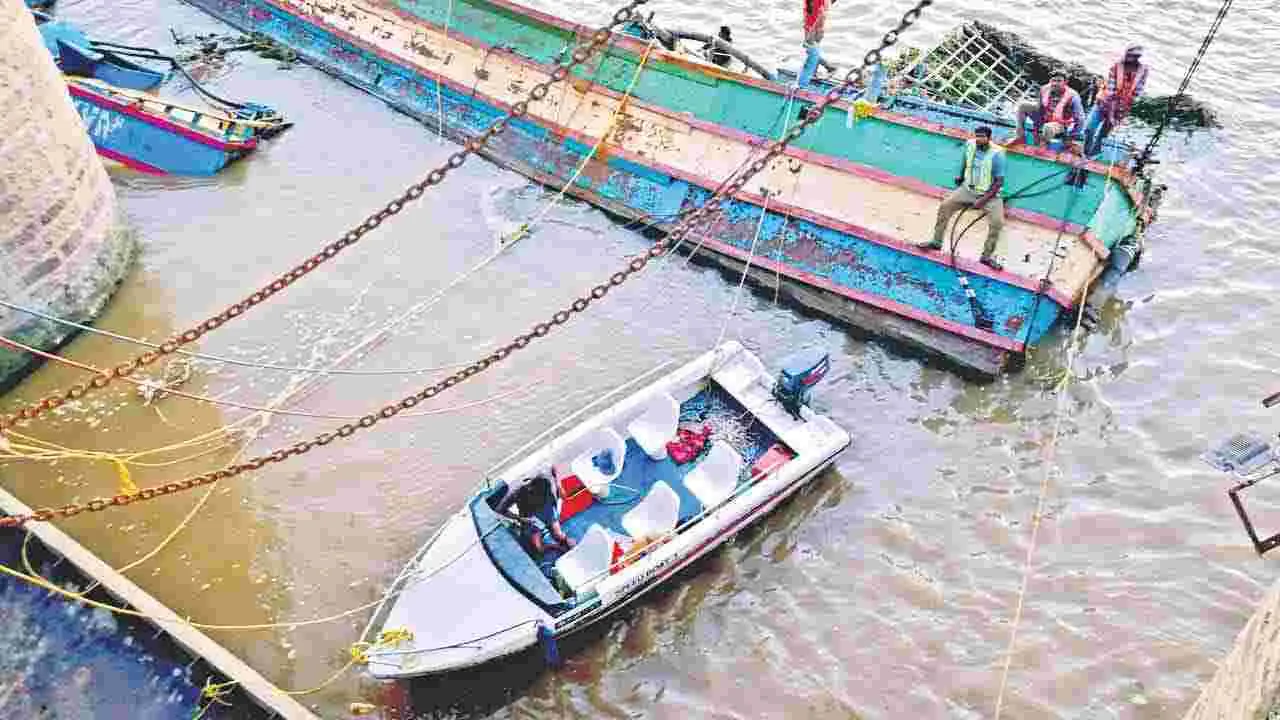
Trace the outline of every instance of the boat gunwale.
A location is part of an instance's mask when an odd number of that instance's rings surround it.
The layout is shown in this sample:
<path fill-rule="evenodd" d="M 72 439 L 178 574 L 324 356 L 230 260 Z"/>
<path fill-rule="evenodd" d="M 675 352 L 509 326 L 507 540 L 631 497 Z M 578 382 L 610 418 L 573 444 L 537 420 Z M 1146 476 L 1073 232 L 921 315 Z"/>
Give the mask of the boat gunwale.
<path fill-rule="evenodd" d="M 87 101 L 99 101 L 109 109 L 129 116 L 167 131 L 172 131 L 188 139 L 226 153 L 241 153 L 257 148 L 257 137 L 251 137 L 245 140 L 223 140 L 216 137 L 209 131 L 184 125 L 173 119 L 146 111 L 131 104 L 124 103 L 107 93 L 101 92 L 90 86 L 75 82 L 67 82 L 67 87 L 70 93 Z M 163 103 L 158 97 L 154 102 Z"/>
<path fill-rule="evenodd" d="M 955 335 L 978 341 L 1009 352 L 1021 352 L 1026 345 L 1021 341 L 950 320 L 913 306 L 871 293 L 842 286 L 833 281 L 779 262 L 758 254 L 751 260 L 752 264 L 773 272 L 778 272 L 806 285 L 835 294 L 846 299 L 900 315 L 909 319 L 928 324 Z M 699 243 L 712 247 L 715 251 L 742 261 L 746 261 L 748 253 L 735 246 L 704 235 L 699 235 Z M 1062 303 L 1060 293 L 1053 291 L 1045 293 L 1058 304 Z"/>

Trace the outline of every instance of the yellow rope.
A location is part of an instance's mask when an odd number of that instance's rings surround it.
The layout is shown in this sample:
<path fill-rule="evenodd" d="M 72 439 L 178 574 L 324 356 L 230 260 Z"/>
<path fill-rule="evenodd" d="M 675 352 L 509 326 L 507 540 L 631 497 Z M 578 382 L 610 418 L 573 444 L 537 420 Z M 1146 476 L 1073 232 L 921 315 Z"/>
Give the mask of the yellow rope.
<path fill-rule="evenodd" d="M 284 695 L 303 696 L 316 693 L 331 685 L 353 666 L 357 664 L 365 665 L 369 662 L 368 651 L 377 648 L 394 647 L 402 643 L 413 639 L 412 633 L 407 628 L 395 628 L 382 631 L 375 642 L 356 642 L 349 649 L 350 658 L 346 664 L 320 684 L 306 690 L 282 691 Z M 215 683 L 210 677 L 201 692 L 201 697 L 207 700 L 192 720 L 199 720 L 214 703 L 230 706 L 224 699 L 238 683 L 234 681 Z M 362 703 L 353 703 L 353 713 L 364 714 L 375 708 Z"/>
<path fill-rule="evenodd" d="M 1066 388 L 1075 377 L 1073 369 L 1077 353 L 1077 343 L 1091 280 L 1086 280 L 1081 291 L 1076 319 L 1069 341 L 1064 367 L 1057 371 L 1052 371 L 1040 377 L 1053 380 L 1052 386 L 1056 396 L 1055 421 L 1050 441 L 1046 448 L 1047 456 L 1037 498 L 1036 510 L 1033 516 L 1030 541 L 1024 562 L 1021 585 L 1019 591 L 1002 669 L 994 716 L 998 720 L 1002 710 L 1009 672 L 1030 578 L 1032 560 L 1037 546 L 1038 534 L 1051 471 L 1065 408 L 1064 402 Z M 1098 207 L 1104 206 L 1113 182 L 1111 176 L 1114 162 L 1114 157 L 1108 169 L 1103 198 Z"/>
<path fill-rule="evenodd" d="M 74 458 L 111 461 L 116 464 L 123 491 L 131 493 L 138 491 L 129 475 L 128 464 L 150 467 L 159 467 L 187 461 L 224 448 L 231 443 L 226 440 L 219 446 L 163 463 L 136 463 L 135 458 L 172 451 L 211 440 L 217 435 L 224 435 L 251 416 L 247 416 L 234 423 L 177 444 L 123 455 L 96 451 L 75 450 L 15 432 L 9 434 L 26 439 L 36 445 L 15 445 L 0 434 L 0 450 L 31 451 L 0 454 L 0 458 L 55 460 Z M 224 631 L 248 631 L 312 625 L 335 621 L 367 610 L 384 602 L 384 598 L 329 616 L 300 621 L 238 625 L 223 625 L 154 617 L 141 612 L 97 601 L 85 596 L 97 585 L 78 593 L 65 590 L 36 573 L 28 561 L 24 539 L 23 559 L 27 574 L 0 563 L 0 572 L 32 584 L 68 599 L 118 614 L 146 619 L 159 623 L 181 623 L 198 629 Z M 513 242 L 523 238 L 564 196 L 613 131 L 656 44 L 651 41 L 637 66 L 632 79 L 600 137 L 559 192 L 531 222 L 523 224 L 507 242 Z M 374 648 L 392 646 L 413 638 L 408 629 L 390 629 L 382 632 L 374 643 L 359 642 L 350 646 L 351 659 L 322 683 L 306 690 L 285 692 L 290 695 L 303 695 L 315 693 L 332 684 L 355 664 L 367 664 L 369 651 Z M 151 553 L 119 569 L 120 573 L 132 568 L 156 555 L 187 525 L 213 492 L 211 487 L 173 532 Z M 222 699 L 236 682 L 214 683 L 208 681 L 202 693 L 208 702 L 194 718 L 199 720 L 214 702 L 226 704 Z"/>
<path fill-rule="evenodd" d="M 159 623 L 186 625 L 198 629 L 216 631 L 243 631 L 264 630 L 315 625 L 336 621 L 362 612 L 378 605 L 382 599 L 364 604 L 336 614 L 307 620 L 237 625 L 193 622 L 188 619 L 155 617 L 142 612 L 101 602 L 64 589 L 49 581 L 36 575 L 26 574 L 7 565 L 0 564 L 0 574 L 5 574 L 24 581 L 60 596 L 77 601 L 83 604 L 121 615 L 140 618 Z"/>

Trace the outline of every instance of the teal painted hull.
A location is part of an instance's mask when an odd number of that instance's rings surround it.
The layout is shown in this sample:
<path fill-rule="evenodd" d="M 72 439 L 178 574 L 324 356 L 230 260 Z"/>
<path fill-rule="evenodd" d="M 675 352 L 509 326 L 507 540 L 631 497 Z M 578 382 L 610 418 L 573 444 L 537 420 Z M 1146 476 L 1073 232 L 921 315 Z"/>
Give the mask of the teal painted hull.
<path fill-rule="evenodd" d="M 773 204 L 761 225 L 759 202 L 737 197 L 701 240 L 707 259 L 737 272 L 756 243 L 752 264 L 759 284 L 784 283 L 786 294 L 815 311 L 950 361 L 953 367 L 984 378 L 996 375 L 1053 327 L 1071 299 L 1040 292 L 1038 280 L 991 273 L 971 262 L 952 263 L 945 255 L 929 254 L 851 225 L 810 217 Z M 501 105 L 467 88 L 443 81 L 405 61 L 376 52 L 342 32 L 294 14 L 266 0 L 186 0 L 242 29 L 262 32 L 296 49 L 300 56 L 433 126 L 443 114 L 445 130 L 457 140 L 479 133 L 504 112 Z M 845 111 L 831 111 L 797 145 L 818 155 L 856 163 L 904 182 L 948 188 L 962 139 L 870 116 L 848 126 Z M 708 76 L 675 64 L 652 62 L 636 85 L 634 97 L 720 125 L 737 134 L 775 135 L 787 110 L 786 88 Z M 702 204 L 721 179 L 686 176 L 611 147 L 607 161 L 581 176 L 570 192 L 622 217 L 655 220 L 660 228 L 677 214 Z M 1049 159 L 1010 154 L 1008 187 L 1041 183 L 1034 196 L 1008 204 L 1053 220 L 1097 228 L 1097 242 L 1107 247 L 1132 229 L 1133 206 L 1126 192 L 1105 192 L 1105 178 L 1092 172 L 1079 190 L 1042 178 L 1065 174 L 1066 167 Z M 562 187 L 587 153 L 589 139 L 535 120 L 524 120 L 490 142 L 485 156 L 552 187 Z M 449 34 L 517 48 L 521 56 L 549 63 L 573 44 L 569 32 L 504 8 L 456 0 Z M 623 91 L 635 73 L 634 56 L 615 47 L 598 72 L 589 71 L 594 81 Z M 429 21 L 444 13 L 449 0 L 400 3 L 402 10 Z M 991 327 L 980 323 L 959 279 L 965 277 Z M 951 119 L 957 128 L 983 120 L 961 112 Z"/>

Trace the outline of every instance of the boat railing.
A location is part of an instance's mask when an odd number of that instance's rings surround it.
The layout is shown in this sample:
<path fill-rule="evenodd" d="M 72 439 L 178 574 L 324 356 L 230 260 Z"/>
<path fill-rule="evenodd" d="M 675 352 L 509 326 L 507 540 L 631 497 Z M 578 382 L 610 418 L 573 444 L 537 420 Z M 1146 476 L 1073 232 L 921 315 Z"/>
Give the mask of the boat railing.
<path fill-rule="evenodd" d="M 978 109 L 1001 115 L 1010 114 L 1022 100 L 1032 96 L 1035 91 L 1034 83 L 970 22 L 957 27 L 929 51 L 908 50 L 901 67 L 891 73 L 890 87 L 914 87 L 939 96 L 956 105 Z"/>
<path fill-rule="evenodd" d="M 197 122 L 202 116 L 219 124 L 219 128 L 226 133 L 237 127 L 252 129 L 267 129 L 276 127 L 277 123 L 236 118 L 222 111 L 205 108 L 198 108 L 181 103 L 140 92 L 114 86 L 95 78 L 75 77 L 75 83 L 86 85 L 99 92 L 109 95 L 115 95 L 129 99 L 145 108 L 153 109 L 167 116 L 172 116 L 172 109 L 192 113 L 192 120 L 188 123 L 196 129 L 210 131 L 208 127 Z"/>

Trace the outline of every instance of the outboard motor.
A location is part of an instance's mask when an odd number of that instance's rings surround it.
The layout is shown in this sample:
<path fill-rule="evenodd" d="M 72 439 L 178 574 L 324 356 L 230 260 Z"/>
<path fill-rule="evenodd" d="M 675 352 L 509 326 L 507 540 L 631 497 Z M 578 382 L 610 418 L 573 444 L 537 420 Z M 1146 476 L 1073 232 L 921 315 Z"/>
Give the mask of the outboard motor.
<path fill-rule="evenodd" d="M 772 394 L 793 417 L 800 420 L 800 407 L 809 405 L 812 388 L 824 378 L 830 367 L 829 353 L 820 348 L 799 352 L 784 360 L 773 388 Z"/>

